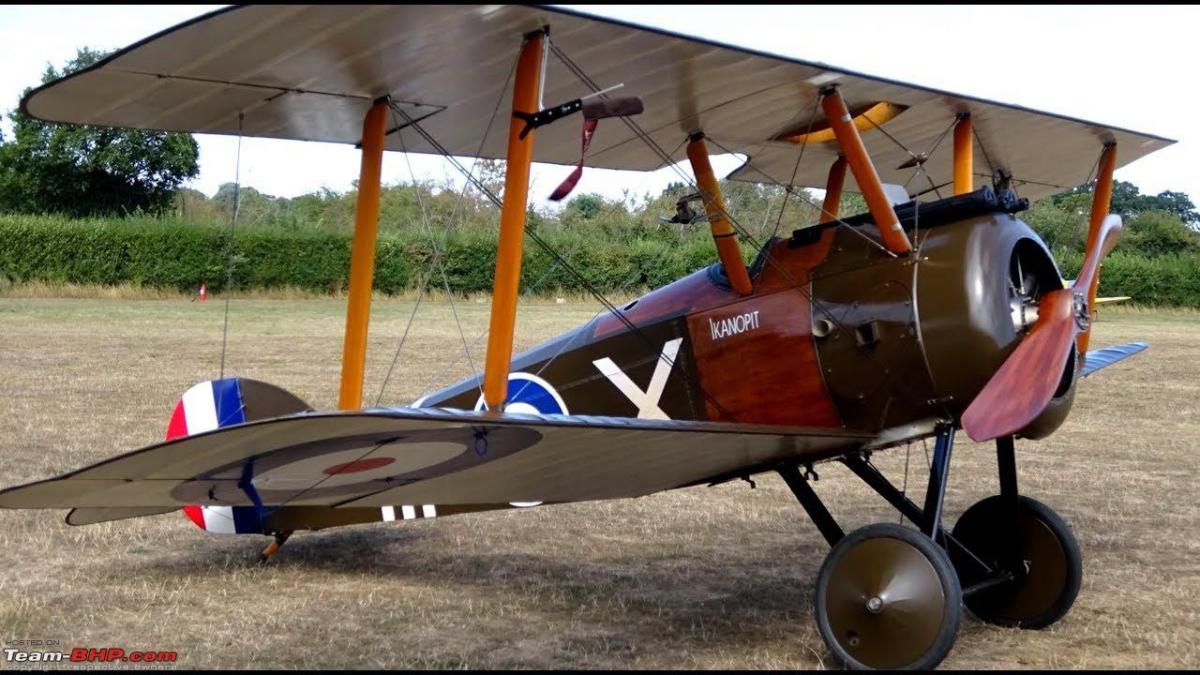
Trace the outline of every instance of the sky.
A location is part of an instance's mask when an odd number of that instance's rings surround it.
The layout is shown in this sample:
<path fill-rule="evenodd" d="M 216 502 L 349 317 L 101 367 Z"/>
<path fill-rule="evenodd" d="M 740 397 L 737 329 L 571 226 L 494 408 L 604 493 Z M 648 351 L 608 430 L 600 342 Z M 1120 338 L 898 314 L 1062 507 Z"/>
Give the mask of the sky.
<path fill-rule="evenodd" d="M 574 7 L 583 11 L 880 76 L 1161 135 L 1181 142 L 1117 171 L 1116 179 L 1134 182 L 1145 194 L 1177 189 L 1200 201 L 1200 144 L 1187 126 L 1200 106 L 1200 90 L 1191 71 L 1200 60 L 1200 7 L 1152 6 L 816 6 L 695 5 L 690 7 L 643 5 Z M 60 67 L 82 46 L 104 49 L 120 47 L 220 6 L 7 6 L 0 6 L 0 111 L 15 108 L 23 88 L 37 83 L 48 62 Z M 321 189 L 348 190 L 358 173 L 359 153 L 347 145 L 244 138 L 241 153 L 241 183 L 273 195 L 290 197 Z M 233 182 L 237 159 L 237 138 L 198 134 L 201 173 L 187 185 L 212 196 L 222 183 Z M 587 169 L 577 191 L 620 197 L 623 190 L 656 193 L 678 176 L 669 168 L 652 174 Z M 412 155 L 411 167 L 401 153 L 385 153 L 384 183 L 403 182 L 413 176 L 458 179 L 457 173 L 438 157 Z M 571 168 L 535 165 L 532 194 L 535 206 L 547 207 L 544 197 Z M 741 163 L 736 157 L 714 157 L 714 169 L 723 176 Z"/>

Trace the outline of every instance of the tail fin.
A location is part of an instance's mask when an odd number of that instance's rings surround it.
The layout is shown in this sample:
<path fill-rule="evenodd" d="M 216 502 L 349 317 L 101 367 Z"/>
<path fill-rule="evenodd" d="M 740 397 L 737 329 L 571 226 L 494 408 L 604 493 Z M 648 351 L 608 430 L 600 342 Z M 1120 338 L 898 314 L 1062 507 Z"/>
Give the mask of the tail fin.
<path fill-rule="evenodd" d="M 278 387 L 256 380 L 241 378 L 226 378 L 198 383 L 187 390 L 176 404 L 167 427 L 166 436 L 168 440 L 262 419 L 309 411 L 311 407 L 301 399 Z M 256 509 L 252 507 L 213 507 L 190 505 L 183 508 L 185 515 L 200 528 L 214 533 L 261 533 L 262 529 Z M 117 508 L 86 508 L 72 510 L 67 517 L 68 524 L 81 525 L 169 512 L 175 509 Z"/>

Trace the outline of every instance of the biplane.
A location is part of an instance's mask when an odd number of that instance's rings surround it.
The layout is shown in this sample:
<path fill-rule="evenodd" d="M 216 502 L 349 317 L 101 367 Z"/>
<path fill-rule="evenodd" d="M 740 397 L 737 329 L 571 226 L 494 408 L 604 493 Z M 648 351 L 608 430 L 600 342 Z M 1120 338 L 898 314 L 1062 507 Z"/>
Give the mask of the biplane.
<path fill-rule="evenodd" d="M 1018 489 L 1014 439 L 1043 439 L 1064 423 L 1082 378 L 1145 347 L 1142 343 L 1090 350 L 1090 330 L 1102 259 L 1117 242 L 1122 221 L 1108 212 L 1114 169 L 1174 142 L 1158 136 L 937 90 L 555 8 L 522 6 L 327 6 L 229 7 L 178 25 L 28 94 L 20 106 L 32 117 L 55 122 L 353 144 L 362 150 L 338 411 L 317 411 L 282 388 L 245 377 L 225 377 L 193 385 L 176 405 L 163 442 L 0 494 L 2 508 L 68 508 L 67 523 L 79 525 L 178 511 L 209 532 L 274 536 L 265 559 L 296 530 L 643 495 L 778 472 L 831 546 L 815 585 L 814 616 L 822 637 L 837 660 L 856 668 L 934 667 L 948 654 L 966 608 L 981 621 L 1030 629 L 1047 627 L 1067 614 L 1081 586 L 1079 545 L 1060 515 Z M 362 393 L 383 151 L 440 154 L 501 208 L 490 322 L 483 372 L 401 407 L 364 407 Z M 713 264 L 619 307 L 595 292 L 607 310 L 583 326 L 513 357 L 513 337 L 524 244 L 546 245 L 526 221 L 532 161 L 570 168 L 559 198 L 582 179 L 583 166 L 640 171 L 687 166 L 698 212 L 684 203 L 676 217 L 707 221 L 718 252 Z M 709 159 L 712 148 L 746 158 L 729 179 L 825 191 L 818 223 L 758 242 L 727 207 Z M 1029 200 L 1095 181 L 1084 262 L 1076 279 L 1066 284 L 1046 245 L 1020 217 Z M 913 524 L 877 523 L 846 534 L 812 487 L 815 464 L 839 460 Z M 958 430 L 996 446 L 998 491 L 946 524 L 941 507 Z M 929 437 L 936 442 L 924 498 L 912 499 L 871 464 L 874 453 Z M 504 193 L 493 195 L 455 157 L 504 159 Z M 839 214 L 842 191 L 862 193 L 866 213 Z M 759 251 L 748 266 L 738 240 Z"/>

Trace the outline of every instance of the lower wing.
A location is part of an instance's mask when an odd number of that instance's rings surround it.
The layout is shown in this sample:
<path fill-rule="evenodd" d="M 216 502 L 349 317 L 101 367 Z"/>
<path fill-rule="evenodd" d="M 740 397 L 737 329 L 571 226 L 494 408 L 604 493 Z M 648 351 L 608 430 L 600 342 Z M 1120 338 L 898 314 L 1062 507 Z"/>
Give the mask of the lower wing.
<path fill-rule="evenodd" d="M 1085 377 L 1097 371 L 1134 355 L 1146 349 L 1149 345 L 1144 342 L 1134 342 L 1090 351 L 1086 353 L 1083 367 L 1080 373 L 1080 377 Z"/>
<path fill-rule="evenodd" d="M 387 408 L 345 413 L 305 413 L 226 427 L 153 445 L 58 477 L 0 491 L 0 508 L 114 509 L 145 515 L 189 505 L 270 507 L 313 505 L 354 508 L 400 504 L 489 504 L 511 502 L 564 502 L 641 496 L 780 461 L 831 457 L 860 447 L 874 436 L 834 429 L 576 416 L 478 413 L 431 408 Z"/>

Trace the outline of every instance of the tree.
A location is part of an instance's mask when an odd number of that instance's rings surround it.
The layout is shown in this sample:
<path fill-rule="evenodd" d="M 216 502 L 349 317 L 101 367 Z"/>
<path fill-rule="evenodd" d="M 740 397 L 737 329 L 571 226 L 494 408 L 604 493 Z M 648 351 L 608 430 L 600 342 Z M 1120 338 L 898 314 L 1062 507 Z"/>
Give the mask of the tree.
<path fill-rule="evenodd" d="M 1142 195 L 1137 185 L 1124 181 L 1114 181 L 1110 212 L 1121 215 L 1125 219 L 1131 219 L 1144 211 L 1157 210 L 1165 211 L 1175 216 L 1184 223 L 1194 227 L 1200 224 L 1200 214 L 1188 196 L 1184 193 L 1166 190 L 1156 195 Z M 1090 209 L 1090 196 L 1094 188 L 1093 182 L 1056 194 L 1051 198 L 1056 205 L 1068 205 L 1069 207 Z"/>
<path fill-rule="evenodd" d="M 171 208 L 175 192 L 183 181 L 198 174 L 198 146 L 190 134 L 146 131 L 42 122 L 14 110 L 9 114 L 13 125 L 13 139 L 0 143 L 0 210 L 33 213 L 57 212 L 75 216 L 145 212 L 158 214 Z M 96 63 L 106 54 L 83 47 L 61 72 L 48 64 L 41 81 L 46 83 Z"/>
<path fill-rule="evenodd" d="M 1162 209 L 1150 209 L 1141 212 L 1127 223 L 1128 232 L 1127 243 L 1130 248 L 1148 256 L 1154 256 L 1176 254 L 1195 254 L 1200 251 L 1200 235 L 1183 223 L 1177 215 Z"/>

